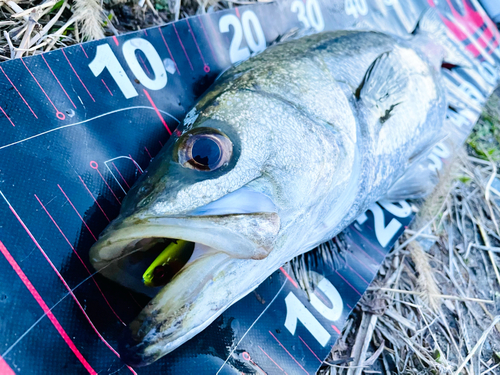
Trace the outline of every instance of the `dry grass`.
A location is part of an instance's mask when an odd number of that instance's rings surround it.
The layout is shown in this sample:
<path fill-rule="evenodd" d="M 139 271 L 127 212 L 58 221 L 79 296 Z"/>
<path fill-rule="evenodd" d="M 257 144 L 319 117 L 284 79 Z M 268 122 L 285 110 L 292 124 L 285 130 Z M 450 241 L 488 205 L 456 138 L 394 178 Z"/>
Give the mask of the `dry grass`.
<path fill-rule="evenodd" d="M 238 1 L 234 0 L 220 1 L 214 0 L 158 0 L 17 0 L 0 0 L 0 61 L 36 54 L 81 42 L 137 30 L 162 24 L 192 15 L 215 11 L 231 7 L 235 4 L 245 4 L 257 1 L 253 0 Z"/>
<path fill-rule="evenodd" d="M 500 98 L 494 94 L 469 140 L 468 152 L 458 156 L 443 178 L 434 194 L 427 199 L 412 227 L 386 259 L 375 280 L 349 319 L 342 336 L 319 373 L 324 374 L 475 374 L 500 374 L 500 273 L 498 269 L 500 248 L 500 184 L 496 185 L 499 145 L 496 135 L 500 128 Z"/>

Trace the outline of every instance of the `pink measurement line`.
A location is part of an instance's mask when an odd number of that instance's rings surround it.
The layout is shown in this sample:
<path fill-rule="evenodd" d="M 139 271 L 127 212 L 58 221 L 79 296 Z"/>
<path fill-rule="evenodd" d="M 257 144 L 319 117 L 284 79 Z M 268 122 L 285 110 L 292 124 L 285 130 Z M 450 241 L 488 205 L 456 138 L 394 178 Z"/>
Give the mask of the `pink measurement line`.
<path fill-rule="evenodd" d="M 15 373 L 14 372 L 1 356 L 0 357 L 0 374 L 7 375 L 15 375 Z"/>
<path fill-rule="evenodd" d="M 356 254 L 355 252 L 351 252 L 351 256 L 364 268 L 371 273 L 373 273 L 359 258 Z M 369 284 L 363 277 L 362 279 Z"/>
<path fill-rule="evenodd" d="M 271 335 L 278 343 L 286 352 L 297 364 L 307 375 L 309 375 L 309 374 L 304 368 L 295 358 L 282 344 L 274 335 L 271 331 L 268 331 Z"/>
<path fill-rule="evenodd" d="M 77 73 L 67 56 L 64 50 L 62 48 L 61 50 L 68 63 L 76 76 L 82 85 L 85 89 L 88 94 L 95 103 L 95 100 L 83 82 L 80 77 Z"/>
<path fill-rule="evenodd" d="M 147 66 L 144 61 L 141 55 L 139 53 L 138 55 L 139 59 L 145 70 L 148 75 L 150 75 L 149 68 L 148 70 Z"/>
<path fill-rule="evenodd" d="M 351 310 L 352 310 L 352 307 L 350 305 L 346 303 L 347 307 Z"/>
<path fill-rule="evenodd" d="M 186 22 L 188 26 L 194 42 L 196 46 L 202 60 L 204 66 L 208 66 L 207 65 L 198 44 L 193 31 L 188 20 L 189 19 L 185 19 Z"/>
<path fill-rule="evenodd" d="M 114 36 L 112 37 L 116 45 L 119 46 L 119 42 L 116 36 Z"/>
<path fill-rule="evenodd" d="M 41 56 L 44 61 L 52 74 L 63 91 L 75 109 L 76 109 L 76 106 L 71 99 L 64 88 L 55 74 L 46 60 L 43 54 Z"/>
<path fill-rule="evenodd" d="M 140 167 L 137 163 L 132 157 L 129 153 L 129 157 L 132 161 L 138 172 L 141 174 L 143 173 Z"/>
<path fill-rule="evenodd" d="M 338 335 L 341 335 L 341 332 L 335 325 L 331 324 L 332 328 L 335 330 Z"/>
<path fill-rule="evenodd" d="M 356 229 L 354 229 L 355 232 L 368 243 L 370 247 L 371 247 L 376 251 L 383 257 L 385 258 L 386 254 L 384 253 L 379 249 L 370 241 L 364 236 L 361 233 L 361 232 Z"/>
<path fill-rule="evenodd" d="M 16 273 L 28 290 L 47 316 L 65 342 L 85 368 L 90 374 L 98 374 L 87 361 L 78 349 L 47 305 L 36 289 L 2 242 L 0 242 L 0 250 Z M 14 373 L 5 363 L 5 366 L 1 365 L 0 368 L 2 374 Z M 6 365 L 11 371 L 3 371 Z"/>
<path fill-rule="evenodd" d="M 1 66 L 0 69 L 7 79 L 11 85 L 15 90 L 21 98 L 25 104 L 29 109 L 34 116 L 34 117 L 38 119 L 37 115 L 34 112 L 22 95 L 17 88 L 10 79 L 5 72 Z"/>
<path fill-rule="evenodd" d="M 299 338 L 302 342 L 309 350 L 318 360 L 320 363 L 324 363 L 323 362 L 314 352 L 300 336 L 298 336 Z"/>
<path fill-rule="evenodd" d="M 355 270 L 350 266 L 348 264 L 347 267 L 359 277 L 362 281 L 368 285 L 369 285 L 369 282 L 368 282 Z"/>
<path fill-rule="evenodd" d="M 336 274 L 341 277 L 344 281 L 345 282 L 361 297 L 363 295 L 350 283 L 337 271 L 335 271 Z"/>
<path fill-rule="evenodd" d="M 36 194 L 35 193 L 35 197 L 44 210 L 58 230 L 63 237 L 71 248 L 74 253 L 82 264 L 90 276 L 91 276 L 94 283 L 110 309 L 119 321 L 125 326 L 127 325 L 123 321 L 114 310 L 95 279 L 83 260 L 81 258 L 70 241 L 68 239 L 61 229 L 52 216 L 48 211 Z"/>
<path fill-rule="evenodd" d="M 367 256 L 373 263 L 377 264 L 378 262 L 377 263 L 373 257 L 372 257 L 357 244 L 358 243 L 352 242 L 354 246 Z M 370 270 L 364 263 L 359 263 L 362 264 L 367 270 L 371 271 Z"/>
<path fill-rule="evenodd" d="M 146 89 L 143 89 L 144 92 L 151 105 L 152 105 L 157 115 L 160 119 L 164 126 L 167 130 L 170 136 L 172 133 L 163 117 L 162 116 L 154 102 L 149 94 Z"/>
<path fill-rule="evenodd" d="M 144 30 L 143 30 L 145 35 L 148 36 L 147 31 L 145 28 Z"/>
<path fill-rule="evenodd" d="M 216 62 L 218 63 L 218 59 L 215 53 L 214 52 L 212 45 L 208 36 L 202 20 L 202 17 L 200 17 L 199 20 L 204 34 L 207 41 L 213 57 Z"/>
<path fill-rule="evenodd" d="M 102 82 L 110 94 L 112 97 L 113 95 L 113 94 L 103 79 L 101 79 Z"/>
<path fill-rule="evenodd" d="M 319 293 L 316 288 L 316 290 L 314 290 L 314 294 L 320 299 L 323 301 L 326 306 L 328 306 L 330 302 L 320 293 Z"/>
<path fill-rule="evenodd" d="M 102 175 L 100 171 L 97 169 L 95 169 L 98 173 L 101 178 L 108 188 L 112 194 L 115 198 L 119 205 L 121 205 L 121 203 L 120 201 L 105 179 Z"/>
<path fill-rule="evenodd" d="M 261 351 L 278 367 L 281 371 L 287 375 L 288 375 L 272 358 L 259 346 L 258 346 Z"/>
<path fill-rule="evenodd" d="M 130 292 L 128 293 L 132 299 L 141 309 L 141 311 L 144 307 L 143 305 L 139 304 L 139 303 Z"/>
<path fill-rule="evenodd" d="M 66 198 L 69 203 L 77 214 L 92 236 L 97 242 L 97 238 L 96 237 L 90 229 L 85 221 L 75 207 L 72 202 L 66 194 L 60 185 L 58 184 L 57 186 Z"/>
<path fill-rule="evenodd" d="M 79 178 L 82 183 L 87 191 L 90 195 L 101 211 L 108 221 L 109 223 L 110 221 L 110 220 L 103 209 L 94 196 L 88 188 L 88 187 L 83 180 L 79 174 L 78 176 Z"/>
<path fill-rule="evenodd" d="M 54 265 L 48 256 L 29 230 L 25 224 L 21 219 L 10 203 L 0 190 L 0 194 L 8 205 L 10 209 L 14 215 L 20 223 L 36 246 L 40 251 L 51 267 L 57 275 L 66 288 L 81 311 L 95 332 L 104 344 L 119 358 L 120 356 L 102 336 L 96 328 L 88 316 L 85 310 L 82 306 L 65 280 Z M 50 317 L 51 311 L 47 306 L 48 311 L 47 312 L 44 310 L 45 314 Z M 127 366 L 131 372 L 135 375 L 137 375 L 135 371 L 131 367 Z M 97 374 L 96 372 L 92 372 L 92 374 Z M 68 338 L 73 346 L 72 341 Z M 43 301 L 43 299 L 39 298 Z"/>
<path fill-rule="evenodd" d="M 56 111 L 58 113 L 60 112 L 57 108 L 53 102 L 47 94 L 43 88 L 35 77 L 31 71 L 27 66 L 24 61 L 23 58 L 20 58 L 21 61 L 30 74 L 37 84 L 44 94 Z"/>
<path fill-rule="evenodd" d="M 163 147 L 163 145 L 161 141 L 158 141 L 161 147 Z"/>
<path fill-rule="evenodd" d="M 149 156 L 151 160 L 153 158 L 150 153 L 146 146 L 144 148 Z"/>
<path fill-rule="evenodd" d="M 175 61 L 168 45 L 166 41 L 162 32 L 161 28 L 158 29 L 161 35 L 163 41 L 167 49 L 170 56 L 170 57 L 174 63 L 176 70 L 180 77 L 180 75 L 181 75 L 177 65 Z"/>
<path fill-rule="evenodd" d="M 285 271 L 283 267 L 280 267 L 280 270 L 285 276 L 294 286 L 296 288 L 298 288 L 298 285 L 294 279 L 293 281 L 293 278 Z"/>
<path fill-rule="evenodd" d="M 174 23 L 172 23 L 172 26 L 176 34 L 180 44 L 183 50 L 189 64 L 191 69 L 192 70 L 194 71 L 192 64 L 190 60 L 183 44 L 180 38 Z"/>
<path fill-rule="evenodd" d="M 82 44 L 80 44 L 80 46 L 82 50 L 86 57 L 87 59 L 88 57 L 88 56 Z"/>
<path fill-rule="evenodd" d="M 115 164 L 114 163 L 113 161 L 112 164 L 115 169 L 118 173 L 123 181 L 130 190 L 130 186 L 127 182 L 123 176 L 117 168 Z"/>
<path fill-rule="evenodd" d="M 5 116 L 9 121 L 14 128 L 15 126 L 14 124 L 8 115 L 6 113 L 2 107 L 0 105 L 0 110 Z"/>
<path fill-rule="evenodd" d="M 233 8 L 235 9 L 235 12 L 238 18 L 240 18 L 240 15 L 238 7 Z"/>

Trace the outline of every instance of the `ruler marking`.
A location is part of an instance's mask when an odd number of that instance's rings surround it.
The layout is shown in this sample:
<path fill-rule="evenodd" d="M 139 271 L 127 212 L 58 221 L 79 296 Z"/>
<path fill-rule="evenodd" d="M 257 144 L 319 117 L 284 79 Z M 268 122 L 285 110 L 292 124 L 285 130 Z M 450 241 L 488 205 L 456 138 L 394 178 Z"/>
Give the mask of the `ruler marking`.
<path fill-rule="evenodd" d="M 68 63 L 76 76 L 82 85 L 85 89 L 88 94 L 95 103 L 95 99 L 94 98 L 87 88 L 74 68 L 67 56 L 63 48 L 61 50 Z"/>
<path fill-rule="evenodd" d="M 59 80 L 55 74 L 46 60 L 44 55 L 42 54 L 41 56 L 47 66 L 52 74 L 63 91 L 66 96 L 69 100 L 75 109 L 76 109 L 76 106 L 69 96 Z"/>
<path fill-rule="evenodd" d="M 189 64 L 192 71 L 194 71 L 194 70 L 193 66 L 191 62 L 184 46 L 179 35 L 175 26 L 175 23 L 173 23 L 172 26 L 174 30 L 180 44 L 183 50 Z"/>
<path fill-rule="evenodd" d="M 9 121 L 14 128 L 15 126 L 11 119 L 10 118 L 6 113 L 2 107 L 0 105 L 0 110 Z"/>
<path fill-rule="evenodd" d="M 14 84 L 5 72 L 1 66 L 0 65 L 0 69 L 7 79 L 11 85 L 15 90 L 25 104 L 29 109 L 36 119 L 38 119 L 38 117 L 22 95 Z"/>
<path fill-rule="evenodd" d="M 166 41 L 162 32 L 161 28 L 157 29 L 159 30 L 161 37 L 167 49 L 170 56 L 170 57 L 174 63 L 176 70 L 179 75 L 181 75 L 177 65 L 175 61 L 168 45 Z"/>

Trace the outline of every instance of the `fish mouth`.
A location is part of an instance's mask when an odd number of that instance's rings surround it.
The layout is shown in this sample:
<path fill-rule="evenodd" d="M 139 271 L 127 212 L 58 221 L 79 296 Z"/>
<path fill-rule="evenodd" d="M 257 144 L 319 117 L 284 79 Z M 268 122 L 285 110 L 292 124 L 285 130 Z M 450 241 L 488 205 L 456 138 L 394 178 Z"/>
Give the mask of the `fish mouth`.
<path fill-rule="evenodd" d="M 264 259 L 272 248 L 272 244 L 279 230 L 279 215 L 274 212 L 213 215 L 116 219 L 94 245 L 89 254 L 92 265 L 104 276 L 128 288 L 153 298 L 135 320 L 125 329 L 119 347 L 122 360 L 127 364 L 138 367 L 147 365 L 176 348 L 205 328 L 226 308 L 235 301 L 230 292 L 223 298 L 211 298 L 213 290 L 224 290 L 229 287 L 224 281 L 224 274 L 239 260 Z"/>
<path fill-rule="evenodd" d="M 279 228 L 279 216 L 275 213 L 251 213 L 249 214 L 232 214 L 212 216 L 158 217 L 135 220 L 116 220 L 90 250 L 90 263 L 104 276 L 135 291 L 154 297 L 158 292 L 158 287 L 164 286 L 179 272 L 200 258 L 223 252 L 233 258 L 252 259 L 264 259 L 271 249 L 272 242 Z M 165 268 L 163 276 L 156 269 L 157 277 L 150 285 L 145 285 L 143 277 L 147 270 L 169 246 L 179 244 L 179 240 L 186 244 L 182 250 L 176 249 L 177 254 L 171 254 L 169 262 L 164 262 Z M 242 224 L 242 227 L 257 229 L 257 233 L 234 233 L 230 224 Z"/>

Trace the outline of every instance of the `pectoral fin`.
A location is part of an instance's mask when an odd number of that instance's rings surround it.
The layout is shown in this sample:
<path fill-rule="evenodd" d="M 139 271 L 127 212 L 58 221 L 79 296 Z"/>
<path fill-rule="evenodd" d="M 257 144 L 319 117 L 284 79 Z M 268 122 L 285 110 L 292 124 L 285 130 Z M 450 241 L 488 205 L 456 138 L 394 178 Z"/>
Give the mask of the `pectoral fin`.
<path fill-rule="evenodd" d="M 439 156 L 435 155 L 431 156 L 433 152 L 444 139 L 440 139 L 439 141 L 432 144 L 417 151 L 409 158 L 407 166 L 403 175 L 395 182 L 387 193 L 384 199 L 392 200 L 415 199 L 423 198 L 431 193 L 439 181 L 439 171 L 435 166 L 433 160 Z"/>
<path fill-rule="evenodd" d="M 368 69 L 362 82 L 356 91 L 355 95 L 370 111 L 375 118 L 382 124 L 390 118 L 398 108 L 399 105 L 404 101 L 409 79 L 400 61 L 400 58 L 391 52 L 386 52 L 379 56 Z"/>

